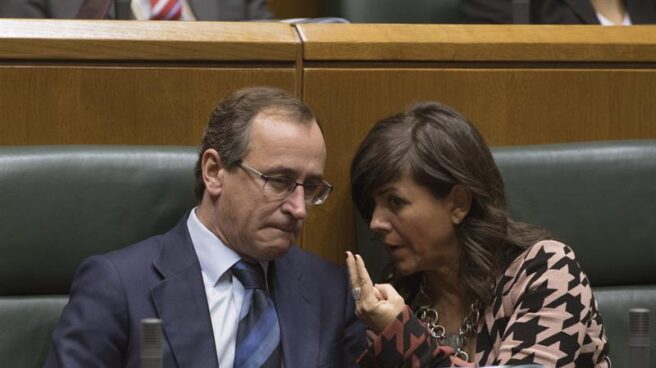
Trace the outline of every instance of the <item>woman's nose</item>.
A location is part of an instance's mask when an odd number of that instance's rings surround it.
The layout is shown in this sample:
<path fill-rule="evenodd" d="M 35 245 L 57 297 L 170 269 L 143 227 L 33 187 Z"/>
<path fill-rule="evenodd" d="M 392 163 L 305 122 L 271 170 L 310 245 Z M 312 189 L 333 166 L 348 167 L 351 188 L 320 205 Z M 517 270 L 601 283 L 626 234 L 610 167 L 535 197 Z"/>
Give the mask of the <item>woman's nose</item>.
<path fill-rule="evenodd" d="M 370 224 L 370 229 L 378 233 L 382 233 L 387 232 L 391 230 L 391 226 L 388 220 L 383 217 L 379 210 L 375 209 L 371 219 Z"/>

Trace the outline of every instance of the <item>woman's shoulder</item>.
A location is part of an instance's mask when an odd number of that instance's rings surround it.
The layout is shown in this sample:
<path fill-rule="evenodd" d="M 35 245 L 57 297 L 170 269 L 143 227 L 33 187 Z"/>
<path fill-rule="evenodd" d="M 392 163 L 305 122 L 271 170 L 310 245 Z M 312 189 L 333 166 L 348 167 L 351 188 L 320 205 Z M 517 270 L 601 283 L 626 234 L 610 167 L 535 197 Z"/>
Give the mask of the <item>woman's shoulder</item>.
<path fill-rule="evenodd" d="M 554 259 L 569 258 L 574 259 L 575 257 L 574 251 L 567 245 L 559 241 L 553 240 L 542 240 L 529 247 L 525 250 L 514 260 L 513 264 L 525 262 L 536 259 L 545 259 L 543 260 Z"/>
<path fill-rule="evenodd" d="M 555 240 L 543 240 L 534 244 L 525 250 L 525 257 L 526 259 L 538 257 L 545 254 L 548 254 L 550 258 L 553 257 L 561 258 L 563 257 L 574 258 L 574 251 L 567 245 L 559 241 Z"/>
<path fill-rule="evenodd" d="M 545 272 L 550 269 L 560 268 L 567 265 L 570 272 L 581 270 L 576 259 L 574 251 L 567 245 L 559 241 L 553 240 L 542 240 L 529 247 L 520 254 L 510 265 L 505 272 L 505 276 L 509 277 Z"/>

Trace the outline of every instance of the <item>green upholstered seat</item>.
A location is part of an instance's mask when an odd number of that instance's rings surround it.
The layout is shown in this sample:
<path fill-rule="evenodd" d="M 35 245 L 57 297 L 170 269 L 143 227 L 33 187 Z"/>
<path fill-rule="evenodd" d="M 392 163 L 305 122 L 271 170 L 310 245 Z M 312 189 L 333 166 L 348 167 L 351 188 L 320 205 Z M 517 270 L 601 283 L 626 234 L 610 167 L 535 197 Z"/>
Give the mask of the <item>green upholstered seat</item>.
<path fill-rule="evenodd" d="M 76 267 L 87 256 L 118 249 L 147 237 L 167 231 L 196 203 L 193 194 L 193 170 L 197 152 L 193 147 L 77 146 L 41 146 L 37 147 L 0 147 L 0 366 L 28 368 L 41 366 L 50 344 L 51 333 L 67 300 L 66 295 Z"/>
<path fill-rule="evenodd" d="M 656 140 L 638 140 L 631 141 L 597 142 L 509 147 L 492 149 L 495 159 L 504 178 L 511 213 L 516 218 L 548 229 L 559 239 L 572 247 L 592 283 L 610 343 L 610 356 L 617 367 L 627 366 L 628 309 L 632 307 L 647 307 L 656 315 L 656 189 Z M 358 245 L 368 264 L 372 264 L 377 275 L 388 260 L 363 221 L 358 219 Z M 651 317 L 652 357 L 656 348 L 656 317 Z"/>
<path fill-rule="evenodd" d="M 343 17 L 355 23 L 460 23 L 459 0 L 338 0 L 323 3 L 322 15 Z"/>

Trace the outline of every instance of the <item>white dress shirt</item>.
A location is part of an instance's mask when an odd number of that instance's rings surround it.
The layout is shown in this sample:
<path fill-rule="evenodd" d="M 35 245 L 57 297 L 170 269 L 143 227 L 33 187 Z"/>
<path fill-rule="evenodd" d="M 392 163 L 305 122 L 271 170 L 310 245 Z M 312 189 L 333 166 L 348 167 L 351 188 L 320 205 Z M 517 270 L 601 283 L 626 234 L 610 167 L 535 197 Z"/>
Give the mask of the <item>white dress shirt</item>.
<path fill-rule="evenodd" d="M 234 362 L 236 339 L 240 312 L 244 299 L 245 289 L 236 277 L 232 277 L 231 267 L 241 259 L 239 255 L 227 246 L 201 223 L 196 215 L 194 207 L 188 218 L 187 225 L 194 248 L 199 260 L 211 318 L 217 356 L 220 367 L 232 367 Z"/>
<path fill-rule="evenodd" d="M 617 24 L 613 22 L 609 19 L 604 16 L 600 13 L 597 12 L 597 17 L 600 22 L 601 25 L 605 26 L 609 26 L 620 25 L 625 26 L 632 25 L 632 22 L 628 13 L 627 11 L 625 14 L 623 20 L 621 24 Z"/>

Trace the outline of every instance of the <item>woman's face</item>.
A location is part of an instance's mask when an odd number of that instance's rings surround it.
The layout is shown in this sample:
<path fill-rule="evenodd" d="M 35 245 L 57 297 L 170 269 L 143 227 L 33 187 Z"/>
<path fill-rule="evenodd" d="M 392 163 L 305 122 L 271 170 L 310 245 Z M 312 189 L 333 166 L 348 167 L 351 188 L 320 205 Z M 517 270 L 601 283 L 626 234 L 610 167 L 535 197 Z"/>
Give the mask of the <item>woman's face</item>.
<path fill-rule="evenodd" d="M 437 198 L 425 187 L 416 183 L 412 178 L 405 174 L 397 180 L 383 186 L 375 192 L 373 198 L 375 206 L 370 224 L 371 229 L 382 236 L 385 245 L 389 250 L 397 271 L 404 275 L 408 275 L 420 271 L 440 270 L 444 267 L 452 268 L 458 264 L 458 244 L 455 234 L 455 225 L 460 222 L 466 213 L 461 216 L 456 190 L 452 190 L 444 199 Z"/>

